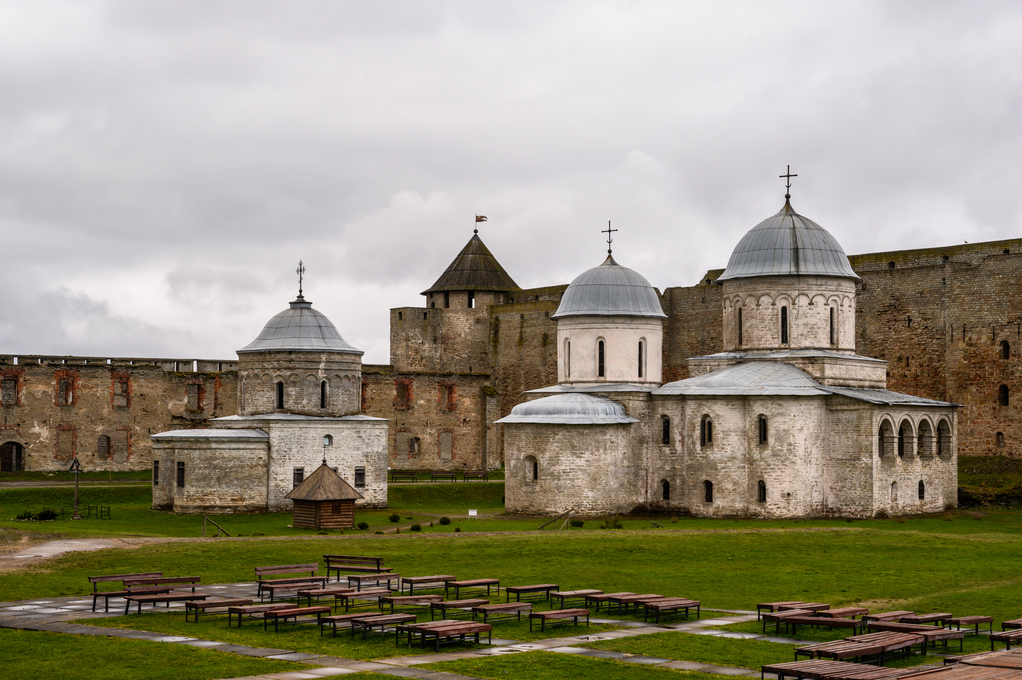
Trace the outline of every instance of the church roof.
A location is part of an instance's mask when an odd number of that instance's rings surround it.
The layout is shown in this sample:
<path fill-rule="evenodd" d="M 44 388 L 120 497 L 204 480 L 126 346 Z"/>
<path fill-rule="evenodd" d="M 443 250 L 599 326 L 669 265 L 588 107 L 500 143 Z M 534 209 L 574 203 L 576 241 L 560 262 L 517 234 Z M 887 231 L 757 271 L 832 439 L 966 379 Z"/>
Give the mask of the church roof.
<path fill-rule="evenodd" d="M 355 348 L 346 342 L 339 333 L 333 323 L 323 314 L 312 308 L 312 303 L 300 296 L 289 304 L 289 308 L 279 313 L 270 319 L 254 341 L 237 351 L 239 354 L 252 352 L 283 351 L 333 352 L 362 355 L 362 351 Z"/>
<path fill-rule="evenodd" d="M 788 364 L 777 362 L 747 362 L 733 365 L 691 378 L 666 384 L 653 392 L 657 395 L 741 396 L 757 395 L 766 396 L 820 396 L 830 394 L 830 388 L 825 388 L 803 371 Z"/>
<path fill-rule="evenodd" d="M 267 432 L 257 429 L 214 429 L 198 428 L 192 429 L 174 430 L 151 435 L 150 439 L 163 440 L 183 440 L 187 439 L 208 440 L 219 440 L 224 441 L 229 440 L 238 441 L 253 440 L 258 441 L 269 440 Z"/>
<path fill-rule="evenodd" d="M 507 291 L 516 290 L 520 288 L 511 278 L 481 240 L 476 232 L 466 245 L 436 282 L 421 295 L 445 291 Z"/>
<path fill-rule="evenodd" d="M 643 276 L 631 269 L 621 266 L 609 254 L 604 263 L 581 274 L 565 290 L 556 313 L 551 318 L 574 316 L 629 316 L 666 318 L 661 306 L 657 292 Z"/>
<path fill-rule="evenodd" d="M 324 462 L 312 474 L 284 497 L 292 500 L 317 501 L 356 500 L 364 497 L 351 486 Z"/>
<path fill-rule="evenodd" d="M 825 229 L 816 223 L 796 213 L 787 200 L 779 213 L 763 221 L 747 233 L 736 246 L 722 275 L 716 279 L 720 282 L 732 279 L 765 276 L 801 275 L 833 276 L 860 279 L 851 268 L 847 257 L 837 240 Z"/>
<path fill-rule="evenodd" d="M 583 425 L 627 424 L 640 422 L 627 414 L 622 404 L 606 398 L 582 393 L 566 393 L 542 398 L 516 405 L 509 415 L 495 422 L 504 424 L 511 423 L 525 423 Z"/>

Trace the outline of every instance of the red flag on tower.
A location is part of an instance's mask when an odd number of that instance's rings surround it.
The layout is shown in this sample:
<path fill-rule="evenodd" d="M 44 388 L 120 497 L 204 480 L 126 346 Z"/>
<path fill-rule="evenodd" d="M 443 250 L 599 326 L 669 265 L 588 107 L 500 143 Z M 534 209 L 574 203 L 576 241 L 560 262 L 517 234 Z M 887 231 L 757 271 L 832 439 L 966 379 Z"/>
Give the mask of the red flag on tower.
<path fill-rule="evenodd" d="M 486 216 L 479 215 L 476 215 L 475 218 L 476 223 L 488 221 Z"/>

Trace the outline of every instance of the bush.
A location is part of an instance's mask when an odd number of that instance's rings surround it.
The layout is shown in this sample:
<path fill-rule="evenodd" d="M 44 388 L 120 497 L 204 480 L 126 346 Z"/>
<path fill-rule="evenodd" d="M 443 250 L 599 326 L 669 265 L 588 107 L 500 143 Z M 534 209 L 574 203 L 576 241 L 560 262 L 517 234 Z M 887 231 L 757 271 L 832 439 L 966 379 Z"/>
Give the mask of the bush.
<path fill-rule="evenodd" d="M 323 530 L 325 531 L 319 531 L 317 535 L 329 535 L 328 532 L 328 531 Z"/>
<path fill-rule="evenodd" d="M 58 513 L 51 509 L 44 509 L 35 517 L 42 521 L 48 521 L 56 519 L 58 517 Z"/>
<path fill-rule="evenodd" d="M 615 515 L 614 517 L 604 520 L 600 525 L 599 529 L 623 529 L 623 524 L 620 515 Z"/>
<path fill-rule="evenodd" d="M 573 527 L 582 528 L 584 525 L 584 521 L 579 519 L 573 519 L 568 523 Z"/>
<path fill-rule="evenodd" d="M 31 520 L 35 517 L 31 510 L 25 510 L 16 516 L 16 519 L 23 520 Z"/>
<path fill-rule="evenodd" d="M 359 529 L 364 530 L 369 528 L 369 524 L 368 523 L 363 521 L 358 523 L 357 526 Z"/>
<path fill-rule="evenodd" d="M 382 535 L 385 533 L 381 530 L 377 530 L 376 532 L 375 530 L 375 534 Z"/>
<path fill-rule="evenodd" d="M 442 525 L 449 525 L 451 522 L 450 518 L 445 516 L 443 516 L 439 519 L 439 523 Z"/>
<path fill-rule="evenodd" d="M 410 530 L 414 532 L 420 532 L 422 528 L 420 524 L 416 523 L 417 524 L 413 524 L 410 526 Z"/>
<path fill-rule="evenodd" d="M 399 515 L 395 513 L 396 514 L 390 514 L 388 518 L 390 522 L 395 523 L 399 522 L 401 518 L 400 517 Z"/>
<path fill-rule="evenodd" d="M 461 532 L 461 528 L 460 527 L 456 527 L 454 531 L 457 533 L 459 533 Z"/>

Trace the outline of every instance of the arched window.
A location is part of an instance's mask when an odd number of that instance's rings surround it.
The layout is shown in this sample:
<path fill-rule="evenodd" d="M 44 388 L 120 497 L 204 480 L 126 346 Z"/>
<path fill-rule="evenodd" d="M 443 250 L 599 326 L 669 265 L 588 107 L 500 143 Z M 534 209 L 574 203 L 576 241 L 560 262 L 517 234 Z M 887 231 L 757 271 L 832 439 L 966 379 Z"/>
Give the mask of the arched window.
<path fill-rule="evenodd" d="M 570 340 L 566 339 L 565 344 L 564 372 L 566 378 L 570 378 L 571 374 L 570 368 L 571 366 L 571 345 Z"/>
<path fill-rule="evenodd" d="M 666 480 L 661 480 L 662 501 L 670 501 L 670 483 Z"/>
<path fill-rule="evenodd" d="M 1005 340 L 1000 343 L 1001 353 L 1001 359 L 1005 360 L 1009 359 L 1010 355 L 1010 346 L 1009 342 Z"/>
<path fill-rule="evenodd" d="M 598 341 L 598 377 L 605 377 L 605 343 L 602 339 Z"/>
<path fill-rule="evenodd" d="M 326 447 L 332 446 L 333 442 L 333 438 L 332 435 L 328 434 L 324 436 L 323 441 L 323 446 Z"/>
<path fill-rule="evenodd" d="M 538 479 L 538 460 L 533 456 L 526 456 L 524 460 L 525 468 L 525 482 L 536 482 Z"/>
<path fill-rule="evenodd" d="M 836 331 L 836 310 L 834 307 L 830 307 L 829 312 L 829 341 L 831 346 L 835 346 L 837 344 Z"/>
<path fill-rule="evenodd" d="M 661 439 L 661 443 L 665 446 L 670 445 L 670 421 L 669 417 L 665 415 L 661 419 L 662 428 Z"/>
<path fill-rule="evenodd" d="M 444 291 L 444 308 L 449 308 L 450 306 L 450 295 L 449 291 Z"/>
<path fill-rule="evenodd" d="M 1009 406 L 1009 391 L 1007 385 L 1001 385 L 999 388 L 999 406 Z"/>
<path fill-rule="evenodd" d="M 320 408 L 323 409 L 327 408 L 327 381 L 323 380 L 325 381 L 321 381 L 320 392 Z"/>
<path fill-rule="evenodd" d="M 712 420 L 709 415 L 704 415 L 701 420 L 700 425 L 700 446 L 706 446 L 713 443 L 713 431 Z"/>
<path fill-rule="evenodd" d="M 707 480 L 703 482 L 704 490 L 704 501 L 707 503 L 713 503 L 713 485 L 711 481 Z"/>
<path fill-rule="evenodd" d="M 742 308 L 738 306 L 737 311 L 737 345 L 740 346 L 743 344 L 743 315 Z"/>
<path fill-rule="evenodd" d="M 767 419 L 765 415 L 760 415 L 757 420 L 758 422 L 758 444 L 767 444 Z"/>
<path fill-rule="evenodd" d="M 930 423 L 926 420 L 922 420 L 919 425 L 917 440 L 917 452 L 920 457 L 928 457 L 933 455 L 933 449 L 934 439 L 932 429 Z"/>
<path fill-rule="evenodd" d="M 892 504 L 898 503 L 898 486 L 896 481 L 891 483 L 890 498 Z"/>
<path fill-rule="evenodd" d="M 780 344 L 789 344 L 788 314 L 788 310 L 787 306 L 781 306 Z"/>
<path fill-rule="evenodd" d="M 284 409 L 284 384 L 281 380 L 276 383 L 276 409 Z"/>
<path fill-rule="evenodd" d="M 897 451 L 899 457 L 904 457 L 906 452 L 907 434 L 908 429 L 904 421 L 899 427 L 897 442 Z"/>
<path fill-rule="evenodd" d="M 893 433 L 893 427 L 890 421 L 885 419 L 881 424 L 878 433 L 878 455 L 882 458 L 892 453 L 895 446 L 896 437 Z"/>
<path fill-rule="evenodd" d="M 1005 438 L 1003 432 L 996 432 L 995 436 L 996 440 L 996 444 L 998 449 L 1003 449 L 1005 445 Z"/>
<path fill-rule="evenodd" d="M 638 369 L 637 373 L 639 378 L 643 378 L 644 374 L 644 341 L 640 340 L 638 343 Z"/>
<path fill-rule="evenodd" d="M 97 442 L 97 456 L 103 458 L 109 457 L 111 453 L 111 441 L 109 437 L 105 435 L 99 435 Z"/>
<path fill-rule="evenodd" d="M 937 451 L 938 455 L 947 456 L 951 454 L 951 432 L 949 424 L 947 420 L 942 419 L 938 424 L 937 433 Z"/>
<path fill-rule="evenodd" d="M 759 480 L 757 486 L 757 498 L 758 502 L 762 503 L 766 502 L 766 485 L 764 480 Z"/>
<path fill-rule="evenodd" d="M 918 484 L 918 500 L 925 500 L 925 486 L 924 481 L 920 480 Z"/>

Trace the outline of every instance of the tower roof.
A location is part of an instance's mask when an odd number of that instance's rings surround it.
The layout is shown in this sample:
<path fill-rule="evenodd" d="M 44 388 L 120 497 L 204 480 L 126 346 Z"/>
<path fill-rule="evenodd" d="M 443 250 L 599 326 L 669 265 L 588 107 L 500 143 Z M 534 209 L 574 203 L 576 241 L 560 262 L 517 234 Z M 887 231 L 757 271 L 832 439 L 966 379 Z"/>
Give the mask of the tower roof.
<path fill-rule="evenodd" d="M 324 462 L 312 474 L 284 497 L 293 500 L 316 501 L 353 500 L 363 499 L 362 495 L 351 486 Z"/>
<path fill-rule="evenodd" d="M 350 345 L 343 339 L 331 321 L 323 314 L 312 308 L 312 304 L 299 295 L 297 299 L 291 302 L 288 309 L 281 312 L 270 319 L 254 341 L 241 349 L 237 350 L 239 354 L 253 352 L 280 351 L 335 352 L 361 355 L 365 353 Z"/>
<path fill-rule="evenodd" d="M 504 424 L 509 423 L 529 423 L 583 425 L 628 424 L 638 422 L 636 418 L 628 416 L 624 406 L 617 402 L 600 396 L 581 393 L 566 393 L 542 398 L 516 405 L 510 414 L 496 422 Z"/>
<path fill-rule="evenodd" d="M 825 228 L 795 212 L 787 199 L 779 213 L 764 220 L 745 235 L 735 248 L 724 272 L 716 281 L 764 276 L 805 275 L 830 276 L 859 279 L 849 264 L 847 256 L 838 242 Z"/>
<path fill-rule="evenodd" d="M 481 240 L 476 232 L 466 245 L 436 282 L 421 295 L 445 291 L 499 291 L 503 292 L 520 289 L 518 285 L 514 282 Z"/>
<path fill-rule="evenodd" d="M 591 269 L 578 276 L 566 289 L 556 312 L 551 318 L 574 316 L 629 316 L 666 318 L 655 290 L 643 276 L 633 270 L 618 264 L 609 254 L 607 258 L 600 266 Z"/>

